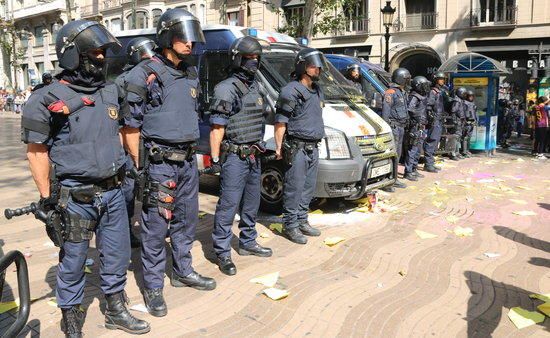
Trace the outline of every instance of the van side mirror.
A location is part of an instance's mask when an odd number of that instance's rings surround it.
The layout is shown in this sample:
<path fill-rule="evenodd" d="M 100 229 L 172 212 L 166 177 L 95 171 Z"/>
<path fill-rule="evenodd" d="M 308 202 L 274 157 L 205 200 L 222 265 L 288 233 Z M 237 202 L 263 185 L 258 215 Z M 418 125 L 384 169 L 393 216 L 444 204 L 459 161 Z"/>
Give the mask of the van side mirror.
<path fill-rule="evenodd" d="M 373 95 L 371 102 L 371 106 L 372 108 L 381 109 L 382 107 L 382 95 L 378 92 L 374 92 Z"/>

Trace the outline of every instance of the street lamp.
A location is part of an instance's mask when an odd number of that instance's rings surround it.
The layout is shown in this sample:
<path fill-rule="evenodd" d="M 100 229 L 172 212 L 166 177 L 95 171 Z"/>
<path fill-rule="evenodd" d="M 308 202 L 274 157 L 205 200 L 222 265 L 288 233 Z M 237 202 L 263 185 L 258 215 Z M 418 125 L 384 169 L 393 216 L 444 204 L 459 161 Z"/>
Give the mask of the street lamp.
<path fill-rule="evenodd" d="M 389 43 L 390 35 L 389 31 L 391 26 L 392 26 L 394 13 L 395 13 L 396 9 L 391 7 L 391 1 L 386 1 L 386 5 L 381 10 L 383 17 L 383 24 L 385 28 L 386 31 L 384 37 L 385 35 L 386 48 L 385 67 L 384 67 L 387 72 L 389 72 Z"/>

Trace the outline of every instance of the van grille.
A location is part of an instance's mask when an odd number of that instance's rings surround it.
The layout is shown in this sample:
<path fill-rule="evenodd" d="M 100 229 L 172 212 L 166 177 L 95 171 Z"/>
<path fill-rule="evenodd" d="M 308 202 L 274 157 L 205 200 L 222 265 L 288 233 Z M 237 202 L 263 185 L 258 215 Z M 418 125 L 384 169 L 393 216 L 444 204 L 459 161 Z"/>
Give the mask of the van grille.
<path fill-rule="evenodd" d="M 355 137 L 355 142 L 359 147 L 361 151 L 363 157 L 366 157 L 382 153 L 391 147 L 392 139 L 391 134 L 386 134 L 375 137 L 371 136 L 359 136 Z"/>

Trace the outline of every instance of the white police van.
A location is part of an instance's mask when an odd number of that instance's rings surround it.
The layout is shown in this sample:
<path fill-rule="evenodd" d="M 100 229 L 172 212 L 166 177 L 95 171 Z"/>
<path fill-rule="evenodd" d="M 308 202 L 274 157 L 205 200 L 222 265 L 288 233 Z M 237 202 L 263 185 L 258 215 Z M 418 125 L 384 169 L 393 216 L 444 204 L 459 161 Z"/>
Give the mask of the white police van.
<path fill-rule="evenodd" d="M 325 105 L 323 111 L 326 136 L 320 145 L 319 168 L 315 198 L 334 198 L 359 199 L 368 191 L 394 184 L 396 177 L 397 162 L 393 138 L 390 127 L 375 113 L 367 106 L 367 102 L 350 86 L 342 75 L 327 61 L 327 70 L 322 73 L 319 83 L 325 95 Z M 204 168 L 210 164 L 209 147 L 209 124 L 208 107 L 216 84 L 227 77 L 229 61 L 228 49 L 235 39 L 247 35 L 256 36 L 260 41 L 264 50 L 257 79 L 268 104 L 268 114 L 265 132 L 265 139 L 269 151 L 273 152 L 275 148 L 273 123 L 277 98 L 281 88 L 291 80 L 295 55 L 302 47 L 292 38 L 287 35 L 236 26 L 214 25 L 204 25 L 203 29 L 206 41 L 204 45 L 197 45 L 194 52 L 199 74 L 202 93 L 200 100 L 202 109 L 200 126 L 201 136 L 198 152 L 198 160 L 199 168 Z M 283 161 L 271 161 L 264 164 L 262 170 L 262 209 L 278 213 L 282 204 L 283 182 Z M 111 79 L 120 73 L 125 61 L 126 46 L 131 39 L 138 36 L 145 36 L 154 39 L 155 33 L 154 29 L 123 31 L 115 34 L 124 46 L 119 55 L 108 55 L 108 75 Z"/>

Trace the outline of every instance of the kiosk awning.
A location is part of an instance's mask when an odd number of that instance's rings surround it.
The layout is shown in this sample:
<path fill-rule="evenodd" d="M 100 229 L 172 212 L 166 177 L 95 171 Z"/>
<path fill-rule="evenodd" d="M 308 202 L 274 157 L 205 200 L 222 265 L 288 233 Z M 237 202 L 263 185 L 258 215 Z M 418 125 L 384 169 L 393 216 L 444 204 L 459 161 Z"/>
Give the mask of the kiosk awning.
<path fill-rule="evenodd" d="M 489 57 L 476 53 L 462 53 L 464 54 L 459 54 L 450 58 L 440 66 L 439 71 L 446 73 L 497 73 L 510 74 L 509 70 L 499 62 Z"/>

